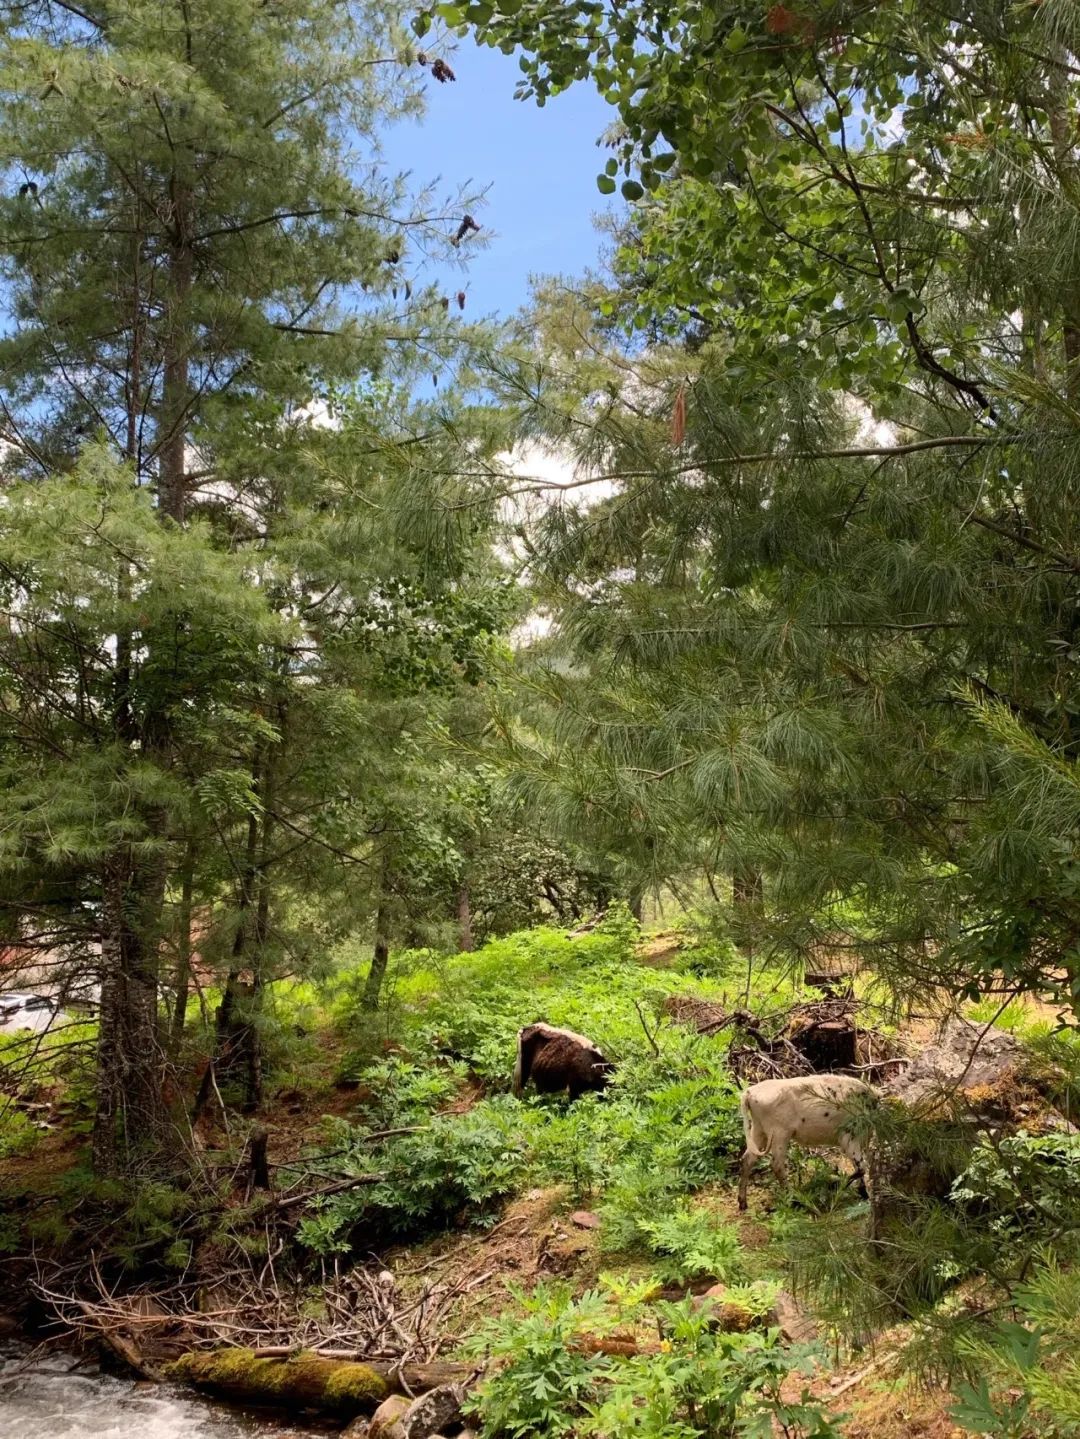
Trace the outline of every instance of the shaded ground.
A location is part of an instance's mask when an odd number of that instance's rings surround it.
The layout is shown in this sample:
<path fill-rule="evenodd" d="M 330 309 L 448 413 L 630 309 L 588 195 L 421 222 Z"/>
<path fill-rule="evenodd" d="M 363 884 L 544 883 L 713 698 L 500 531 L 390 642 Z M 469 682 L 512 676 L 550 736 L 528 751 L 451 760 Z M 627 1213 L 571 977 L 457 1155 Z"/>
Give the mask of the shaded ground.
<path fill-rule="evenodd" d="M 422 1244 L 387 1250 L 377 1260 L 392 1272 L 404 1297 L 434 1285 L 443 1286 L 455 1296 L 444 1312 L 447 1349 L 481 1320 L 512 1303 L 508 1283 L 530 1289 L 543 1280 L 566 1279 L 579 1292 L 595 1284 L 602 1268 L 647 1272 L 649 1263 L 600 1255 L 598 1230 L 589 1211 L 576 1210 L 565 1188 L 530 1189 L 506 1206 L 496 1224 L 486 1231 L 455 1230 Z M 920 1388 L 900 1373 L 896 1350 L 904 1345 L 903 1333 L 882 1336 L 875 1350 L 832 1368 L 824 1346 L 822 1368 L 806 1383 L 811 1394 L 835 1413 L 849 1414 L 842 1428 L 849 1439 L 949 1438 L 962 1433 L 948 1416 L 949 1395 L 935 1388 Z M 339 1081 L 343 1055 L 342 1040 L 330 1031 L 316 1035 L 317 1062 L 303 1065 L 303 1084 L 279 1084 L 260 1119 L 269 1133 L 268 1156 L 278 1189 L 289 1188 L 288 1168 L 324 1141 L 326 1118 L 349 1119 L 371 1096 L 361 1085 Z M 776 1201 L 771 1182 L 763 1175 L 755 1186 L 749 1214 L 737 1214 L 732 1183 L 725 1181 L 701 1192 L 692 1201 L 736 1226 L 756 1274 L 777 1273 L 769 1258 L 770 1232 L 764 1220 Z M 0 1159 L 0 1207 L 5 1187 L 25 1193 L 53 1194 L 61 1176 L 78 1161 L 84 1139 L 59 1129 L 48 1134 L 29 1157 Z M 706 1031 L 725 1011 L 704 999 L 681 999 L 671 1004 L 671 1018 Z M 654 936 L 639 948 L 639 959 L 646 966 L 669 966 L 683 945 L 679 935 L 672 933 Z M 209 1159 L 228 1150 L 236 1135 L 226 1131 L 220 1115 L 210 1114 L 199 1125 L 199 1137 Z M 938 1026 L 936 1019 L 918 1018 L 902 1027 L 902 1046 L 909 1051 L 926 1048 Z M 443 1113 L 464 1114 L 484 1096 L 482 1084 L 472 1080 L 464 1082 Z M 1023 1006 L 1025 1016 L 1053 1024 L 1058 1009 L 1032 999 Z M 698 1293 L 712 1281 L 705 1279 L 690 1287 Z M 793 1378 L 792 1398 L 805 1381 Z"/>

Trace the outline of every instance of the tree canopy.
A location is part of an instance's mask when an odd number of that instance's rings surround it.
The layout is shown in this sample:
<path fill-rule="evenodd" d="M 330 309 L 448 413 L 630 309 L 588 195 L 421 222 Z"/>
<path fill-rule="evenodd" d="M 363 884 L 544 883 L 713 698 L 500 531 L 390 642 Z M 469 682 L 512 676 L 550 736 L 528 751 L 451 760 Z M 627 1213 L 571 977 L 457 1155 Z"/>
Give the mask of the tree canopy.
<path fill-rule="evenodd" d="M 470 26 L 487 43 L 523 48 L 521 94 L 539 99 L 588 77 L 620 112 L 600 188 L 610 192 L 621 168 L 631 211 L 613 253 L 613 281 L 548 304 L 548 327 L 505 389 L 530 431 L 576 452 L 581 478 L 537 530 L 534 571 L 559 616 L 557 643 L 575 660 L 551 667 L 546 746 L 531 749 L 532 782 L 633 821 L 651 841 L 658 879 L 681 872 L 690 832 L 729 869 L 763 869 L 771 879 L 770 939 L 792 951 L 845 928 L 844 904 L 856 897 L 864 922 L 846 937 L 906 982 L 1049 987 L 1075 1004 L 1077 782 L 1075 766 L 1077 313 L 1075 12 L 1071 5 L 519 5 L 440 5 L 416 22 Z M 609 477 L 609 496 L 589 498 L 588 478 Z"/>

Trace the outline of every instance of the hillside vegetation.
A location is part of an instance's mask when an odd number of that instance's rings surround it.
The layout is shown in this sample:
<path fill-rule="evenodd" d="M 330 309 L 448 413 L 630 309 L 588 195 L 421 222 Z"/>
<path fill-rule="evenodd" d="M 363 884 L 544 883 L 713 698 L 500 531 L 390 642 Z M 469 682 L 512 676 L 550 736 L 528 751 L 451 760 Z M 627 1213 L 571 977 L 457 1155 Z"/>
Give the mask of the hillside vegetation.
<path fill-rule="evenodd" d="M 0 9 L 0 1282 L 16 1328 L 102 1353 L 129 1373 L 354 1424 L 352 1439 L 640 1434 L 645 1439 L 1080 1435 L 1077 1077 L 1080 955 L 1080 7 L 1075 0 L 709 0 L 23 0 Z M 483 188 L 393 172 L 389 128 L 466 96 L 487 130 L 493 95 L 468 85 L 477 44 L 508 57 L 508 91 L 537 106 L 586 84 L 611 110 L 595 183 L 612 202 L 596 274 L 537 280 L 509 320 L 484 319 L 464 275 L 499 227 Z M 791 1176 L 754 1175 L 749 1211 L 737 1208 L 745 1087 L 774 1078 L 809 1081 L 842 1154 L 800 1153 Z M 512 1083 L 542 1020 L 583 1066 L 565 1096 Z M 806 1084 L 753 1095 L 756 1134 L 781 1171 L 785 1133 L 808 1121 Z M 535 234 L 560 215 L 562 192 L 536 195 Z"/>

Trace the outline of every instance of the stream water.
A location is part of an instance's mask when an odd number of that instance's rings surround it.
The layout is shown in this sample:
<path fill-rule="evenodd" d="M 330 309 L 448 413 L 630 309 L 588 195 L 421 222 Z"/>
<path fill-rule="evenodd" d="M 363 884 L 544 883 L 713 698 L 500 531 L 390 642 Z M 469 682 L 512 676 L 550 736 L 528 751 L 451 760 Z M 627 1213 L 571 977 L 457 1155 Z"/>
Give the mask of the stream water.
<path fill-rule="evenodd" d="M 253 1418 L 210 1403 L 181 1390 L 116 1378 L 102 1373 L 73 1356 L 56 1352 L 33 1351 L 23 1345 L 0 1343 L 0 1439 L 313 1439 L 315 1431 L 274 1420 Z"/>

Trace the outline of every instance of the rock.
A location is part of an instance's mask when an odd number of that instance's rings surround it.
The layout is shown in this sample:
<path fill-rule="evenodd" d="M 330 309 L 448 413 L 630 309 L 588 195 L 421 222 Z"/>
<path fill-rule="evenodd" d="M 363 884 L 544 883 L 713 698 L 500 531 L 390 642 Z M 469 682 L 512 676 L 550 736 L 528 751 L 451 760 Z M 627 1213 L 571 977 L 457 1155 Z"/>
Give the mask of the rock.
<path fill-rule="evenodd" d="M 928 1046 L 898 1075 L 887 1084 L 886 1091 L 900 1099 L 909 1107 L 951 1092 L 963 1092 L 999 1084 L 1024 1067 L 1026 1056 L 1022 1045 L 1009 1033 L 953 1018 L 944 1027 L 934 1044 Z"/>
<path fill-rule="evenodd" d="M 465 1392 L 460 1385 L 448 1384 L 433 1389 L 413 1401 L 401 1417 L 401 1429 L 406 1439 L 430 1439 L 430 1436 L 439 1434 L 450 1424 L 459 1419 Z"/>
<path fill-rule="evenodd" d="M 397 1439 L 394 1431 L 401 1432 L 399 1422 L 410 1407 L 410 1401 L 401 1395 L 391 1395 L 381 1402 L 371 1418 L 368 1431 L 368 1439 Z"/>
<path fill-rule="evenodd" d="M 570 1215 L 570 1222 L 583 1229 L 594 1230 L 599 1229 L 601 1224 L 600 1218 L 594 1213 L 587 1211 L 576 1211 Z"/>
<path fill-rule="evenodd" d="M 785 1291 L 781 1291 L 776 1298 L 768 1321 L 770 1326 L 779 1328 L 783 1337 L 793 1343 L 812 1343 L 818 1338 L 818 1326 L 802 1309 L 793 1297 Z"/>
<path fill-rule="evenodd" d="M 911 1113 L 915 1124 L 886 1133 L 874 1163 L 872 1232 L 879 1237 L 887 1225 L 910 1223 L 910 1205 L 924 1198 L 944 1199 L 969 1161 L 971 1146 L 981 1131 L 1008 1133 L 1020 1128 L 1037 1133 L 1051 1131 L 1075 1132 L 1067 1119 L 1055 1108 L 1054 1097 L 1061 1080 L 1051 1067 L 1041 1065 L 1012 1034 L 954 1017 L 943 1026 L 936 1039 L 883 1087 L 885 1097 L 898 1101 Z"/>
<path fill-rule="evenodd" d="M 691 1308 L 696 1312 L 709 1312 L 708 1326 L 711 1330 L 728 1333 L 745 1333 L 757 1323 L 753 1313 L 743 1305 L 726 1300 L 727 1286 L 717 1282 L 702 1294 L 691 1298 Z"/>
<path fill-rule="evenodd" d="M 370 1433 L 370 1423 L 368 1419 L 362 1417 L 354 1420 L 341 1432 L 339 1439 L 369 1439 Z"/>

